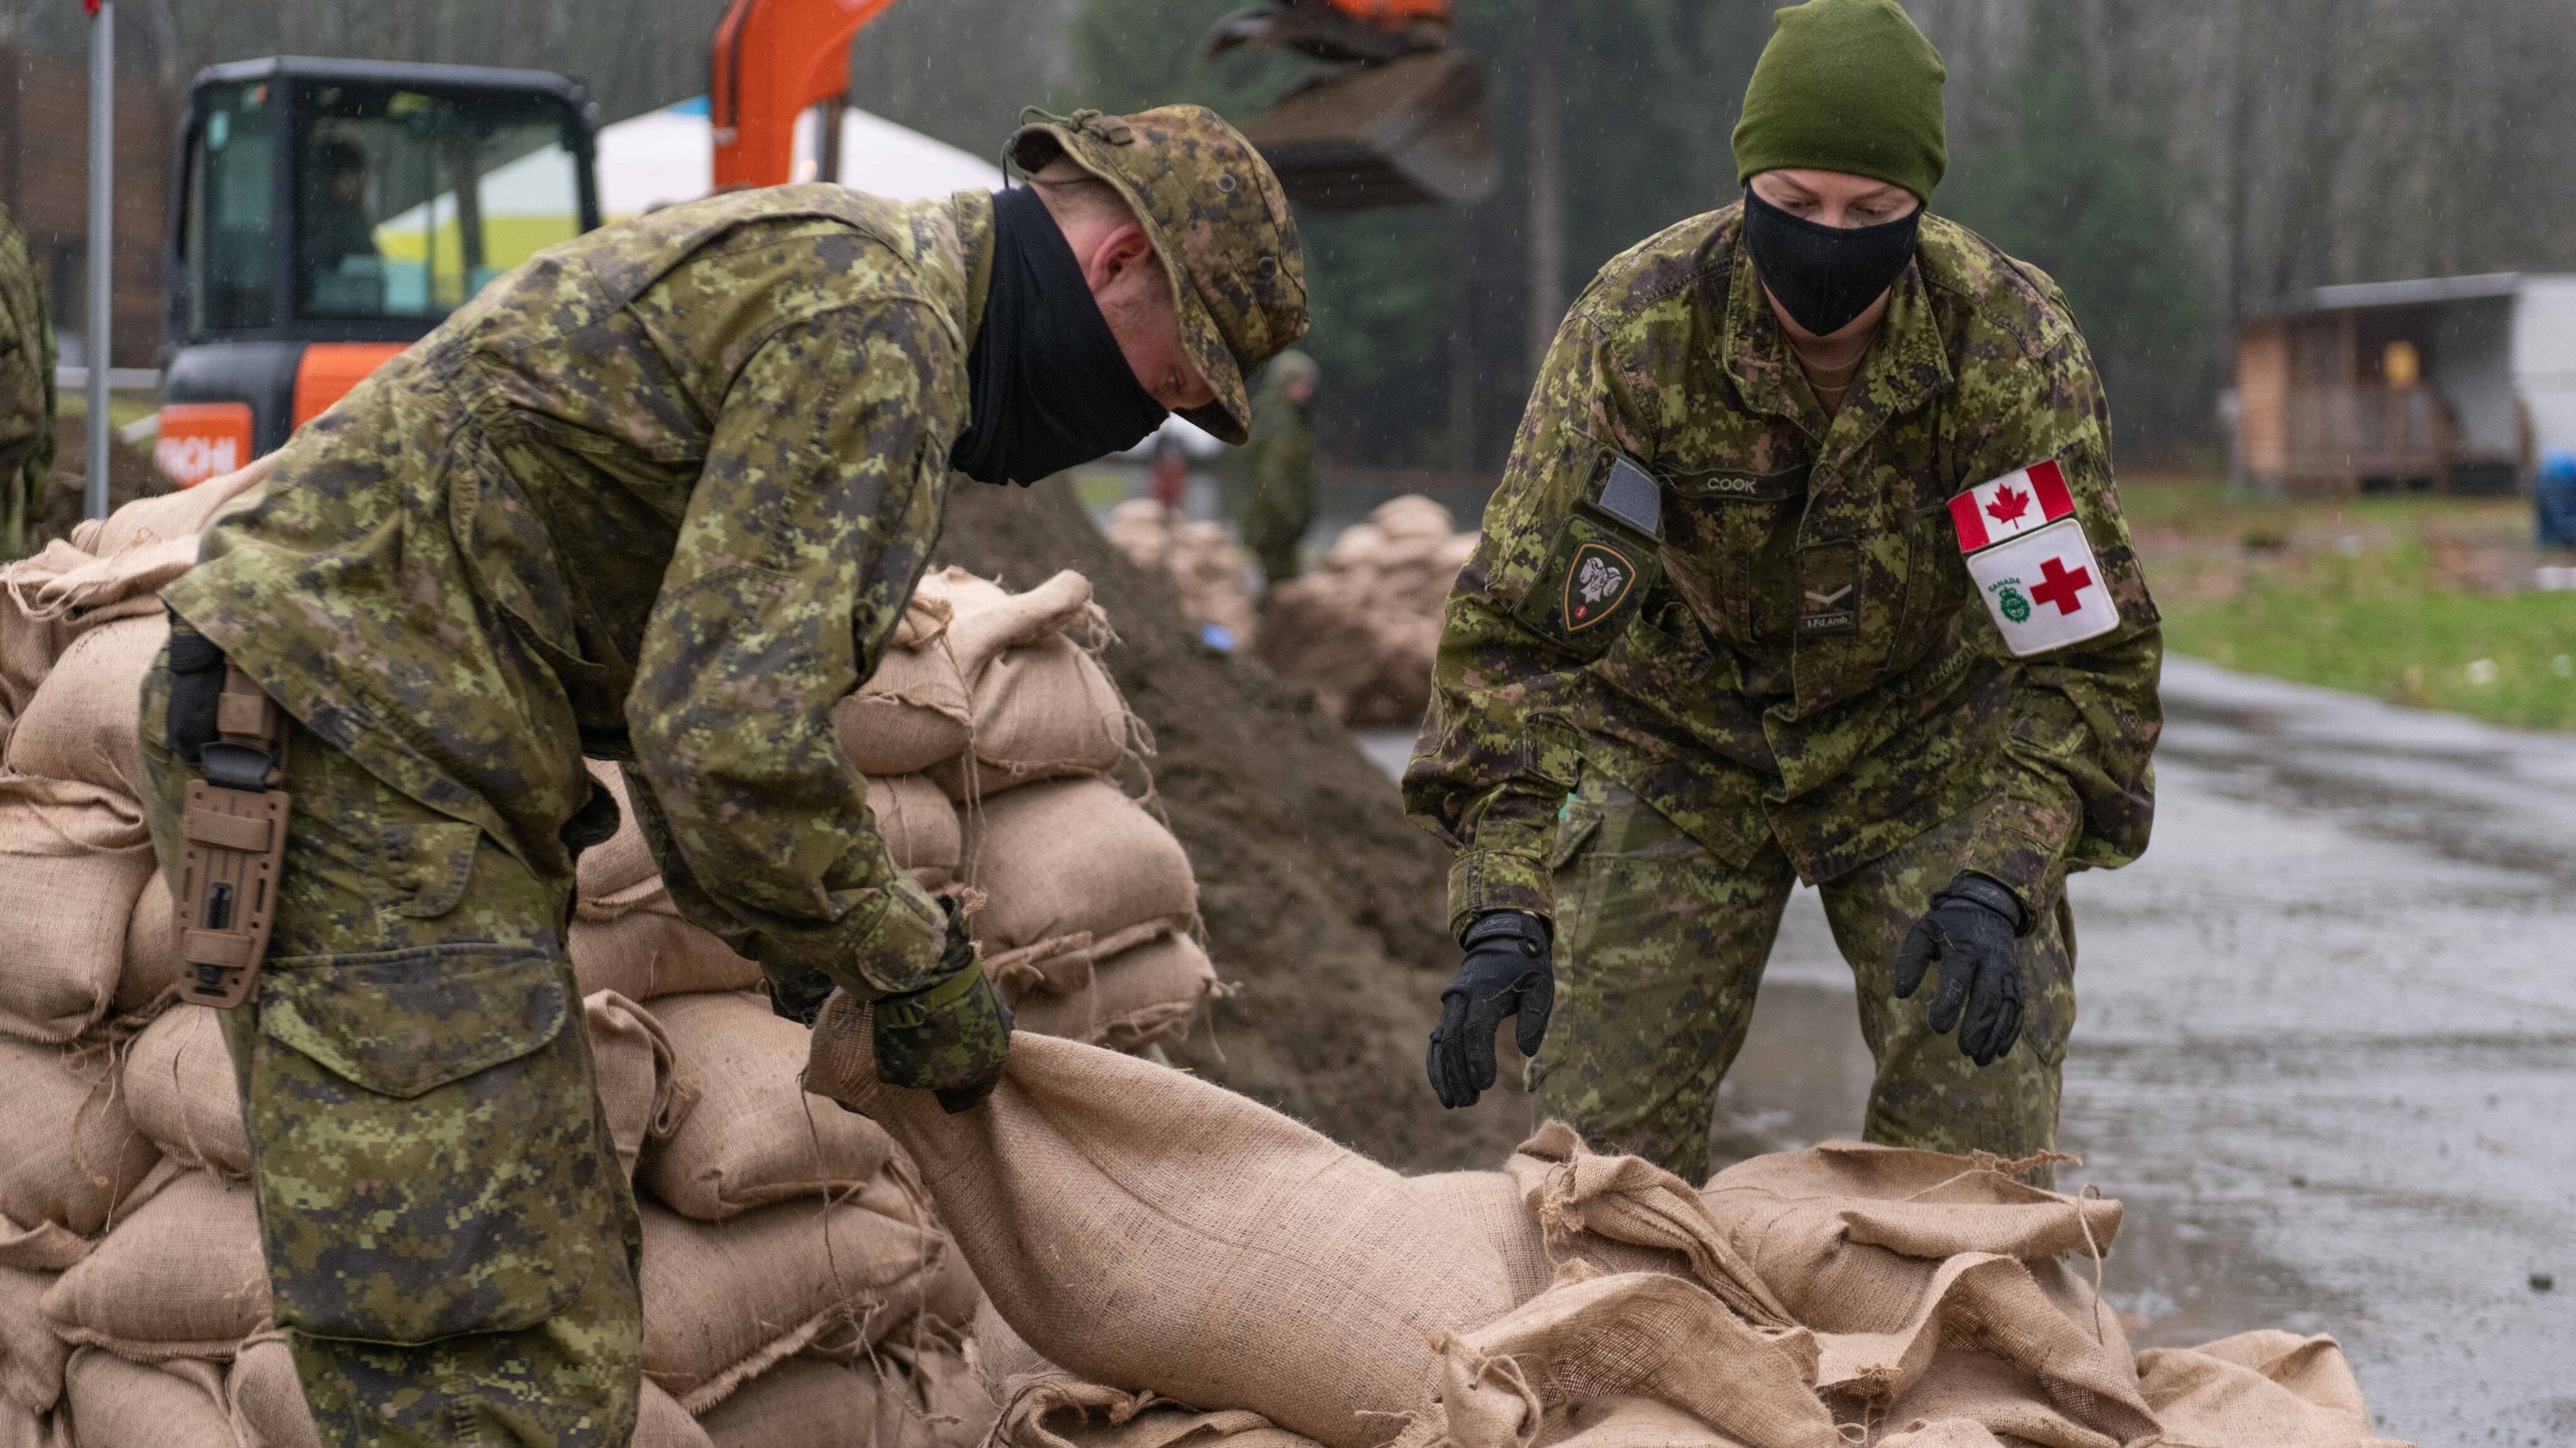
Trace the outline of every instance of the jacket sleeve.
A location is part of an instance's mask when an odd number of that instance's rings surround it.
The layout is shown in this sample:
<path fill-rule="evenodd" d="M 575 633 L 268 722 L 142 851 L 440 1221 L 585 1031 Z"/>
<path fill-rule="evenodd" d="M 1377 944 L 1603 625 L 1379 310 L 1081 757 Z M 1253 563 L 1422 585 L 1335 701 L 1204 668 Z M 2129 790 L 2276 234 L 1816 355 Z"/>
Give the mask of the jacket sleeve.
<path fill-rule="evenodd" d="M 2055 459 L 2064 474 L 2090 548 L 2121 618 L 2113 632 L 2048 654 L 2012 661 L 1982 602 L 1970 604 L 1971 623 L 2015 672 L 1995 804 L 1972 836 L 1962 867 L 1992 877 L 2016 892 L 2029 908 L 2025 928 L 2052 907 L 2066 869 L 2123 865 L 2145 851 L 2154 810 L 2151 755 L 2162 723 L 2157 688 L 2162 648 L 2159 615 L 2149 595 L 2118 499 L 2111 464 L 2107 403 L 2089 351 L 2058 302 L 2060 320 L 2044 346 L 2022 365 L 1991 372 L 1996 393 L 1975 408 L 1986 424 L 1976 436 L 1962 485 L 1979 484 L 2042 460 Z"/>
<path fill-rule="evenodd" d="M 1580 308 L 1566 321 L 1541 368 L 1502 480 L 1486 508 L 1480 542 L 1446 604 L 1428 713 L 1402 784 L 1409 814 L 1455 848 L 1448 900 L 1453 935 L 1491 909 L 1521 909 L 1554 918 L 1549 859 L 1561 806 L 1577 782 L 1581 758 L 1576 703 L 1597 684 L 1587 667 L 1620 625 L 1603 628 L 1592 648 L 1544 634 L 1522 619 L 1522 603 L 1540 583 L 1566 525 L 1608 448 L 1638 451 L 1615 419 L 1623 410 L 1596 325 Z"/>
<path fill-rule="evenodd" d="M 676 902 L 778 979 L 816 968 L 866 998 L 917 989 L 935 979 L 946 925 L 937 903 L 893 865 L 865 804 L 864 784 L 837 747 L 829 711 L 875 669 L 939 530 L 949 437 L 938 398 L 964 395 L 953 339 L 933 311 L 909 301 L 854 305 L 784 326 L 758 347 L 728 390 L 642 645 L 627 719 Z"/>

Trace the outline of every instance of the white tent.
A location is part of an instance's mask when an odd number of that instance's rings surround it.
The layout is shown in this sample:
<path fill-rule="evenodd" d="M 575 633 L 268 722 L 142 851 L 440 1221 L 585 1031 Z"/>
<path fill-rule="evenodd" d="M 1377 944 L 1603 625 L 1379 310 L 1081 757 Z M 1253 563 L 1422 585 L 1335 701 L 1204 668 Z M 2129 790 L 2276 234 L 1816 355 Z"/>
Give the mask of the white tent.
<path fill-rule="evenodd" d="M 704 197 L 711 186 L 713 142 L 706 98 L 700 97 L 602 128 L 597 137 L 597 172 L 603 220 L 615 220 L 640 214 L 653 206 Z M 1003 174 L 990 162 L 854 107 L 844 112 L 840 180 L 852 189 L 896 199 L 931 197 L 966 189 L 998 189 Z M 811 110 L 798 120 L 792 174 L 798 180 L 812 179 L 817 169 L 817 117 Z"/>

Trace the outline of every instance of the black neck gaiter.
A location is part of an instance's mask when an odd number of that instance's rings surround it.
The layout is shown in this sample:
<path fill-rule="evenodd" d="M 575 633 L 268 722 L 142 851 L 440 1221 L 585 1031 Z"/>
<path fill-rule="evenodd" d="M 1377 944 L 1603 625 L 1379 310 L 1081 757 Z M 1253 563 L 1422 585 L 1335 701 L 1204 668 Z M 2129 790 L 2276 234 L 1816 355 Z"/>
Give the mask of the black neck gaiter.
<path fill-rule="evenodd" d="M 1747 187 L 1742 237 L 1761 281 L 1799 326 L 1821 338 L 1839 331 L 1867 310 L 1901 276 L 1916 250 L 1922 208 L 1899 220 L 1864 228 L 1835 228 L 1798 218 L 1766 202 Z"/>
<path fill-rule="evenodd" d="M 1168 413 L 1138 382 L 1061 232 L 1032 187 L 1005 188 L 994 197 L 995 249 L 988 297 L 967 362 L 970 384 L 970 426 L 952 444 L 950 466 L 983 482 L 1027 485 L 1058 471 L 1132 446 L 1159 426 Z"/>

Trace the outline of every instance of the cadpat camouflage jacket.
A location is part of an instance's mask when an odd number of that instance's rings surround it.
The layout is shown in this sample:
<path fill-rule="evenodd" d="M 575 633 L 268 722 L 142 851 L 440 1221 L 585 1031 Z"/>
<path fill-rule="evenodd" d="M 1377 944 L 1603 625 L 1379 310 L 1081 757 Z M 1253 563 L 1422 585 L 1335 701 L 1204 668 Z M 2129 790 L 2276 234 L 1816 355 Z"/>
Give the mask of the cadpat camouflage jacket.
<path fill-rule="evenodd" d="M 54 452 L 56 343 L 49 320 L 44 285 L 25 238 L 5 208 L 0 208 L 0 563 L 36 551 Z"/>
<path fill-rule="evenodd" d="M 830 726 L 828 710 L 874 669 L 939 531 L 948 446 L 968 421 L 965 359 L 990 274 L 991 202 L 982 192 L 902 205 L 816 184 L 745 192 L 674 207 L 553 247 L 504 278 L 291 440 L 269 481 L 210 532 L 197 567 L 164 595 L 319 736 L 422 803 L 480 826 L 544 875 L 568 870 L 563 830 L 591 795 L 580 754 L 629 760 L 641 820 L 681 908 L 781 977 L 816 968 L 869 995 L 914 989 L 936 976 L 945 925 L 937 905 L 892 865 Z"/>
<path fill-rule="evenodd" d="M 1932 216 L 1843 410 L 1827 419 L 1737 244 L 1739 206 L 1678 224 L 1608 263 L 1571 311 L 1542 368 L 1477 551 L 1448 603 L 1431 707 L 1404 784 L 1409 811 L 1458 848 L 1449 894 L 1454 927 L 1491 908 L 1548 911 L 1558 809 L 1585 764 L 1630 787 L 1729 863 L 1742 867 L 1775 839 L 1807 881 L 1835 878 L 1990 795 L 2000 801 L 1962 860 L 2043 908 L 2066 868 L 2125 864 L 2145 848 L 2151 822 L 2160 632 L 2113 489 L 2105 400 L 2088 351 L 2054 282 L 1959 226 Z M 2057 461 L 2118 616 L 2112 632 L 2052 653 L 2013 659 L 1969 576 L 1948 505 L 1954 495 L 2048 459 Z M 1646 473 L 1621 492 L 1611 473 L 1623 458 Z"/>

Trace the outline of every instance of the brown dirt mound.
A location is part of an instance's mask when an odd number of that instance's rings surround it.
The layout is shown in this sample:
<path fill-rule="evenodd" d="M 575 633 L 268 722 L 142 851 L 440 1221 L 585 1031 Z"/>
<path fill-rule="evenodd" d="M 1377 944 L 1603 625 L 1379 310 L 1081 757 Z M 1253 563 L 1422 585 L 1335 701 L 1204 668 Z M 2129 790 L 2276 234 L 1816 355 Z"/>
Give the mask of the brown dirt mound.
<path fill-rule="evenodd" d="M 935 558 L 1023 589 L 1068 566 L 1088 576 L 1122 641 L 1106 657 L 1132 708 L 1150 725 L 1160 749 L 1152 768 L 1162 801 L 1197 870 L 1211 953 L 1221 976 L 1241 989 L 1215 1005 L 1213 1025 L 1171 1051 L 1177 1062 L 1297 1117 L 1371 1157 L 1409 1171 L 1491 1166 L 1506 1157 L 1530 1124 L 1507 1044 L 1504 1088 L 1466 1113 L 1443 1113 L 1423 1077 L 1423 1046 L 1457 956 L 1444 931 L 1446 851 L 1403 817 L 1396 788 L 1303 688 L 1282 683 L 1255 662 L 1209 649 L 1184 617 L 1170 579 L 1138 569 L 1099 534 L 1062 478 L 1024 490 L 960 483 Z"/>

